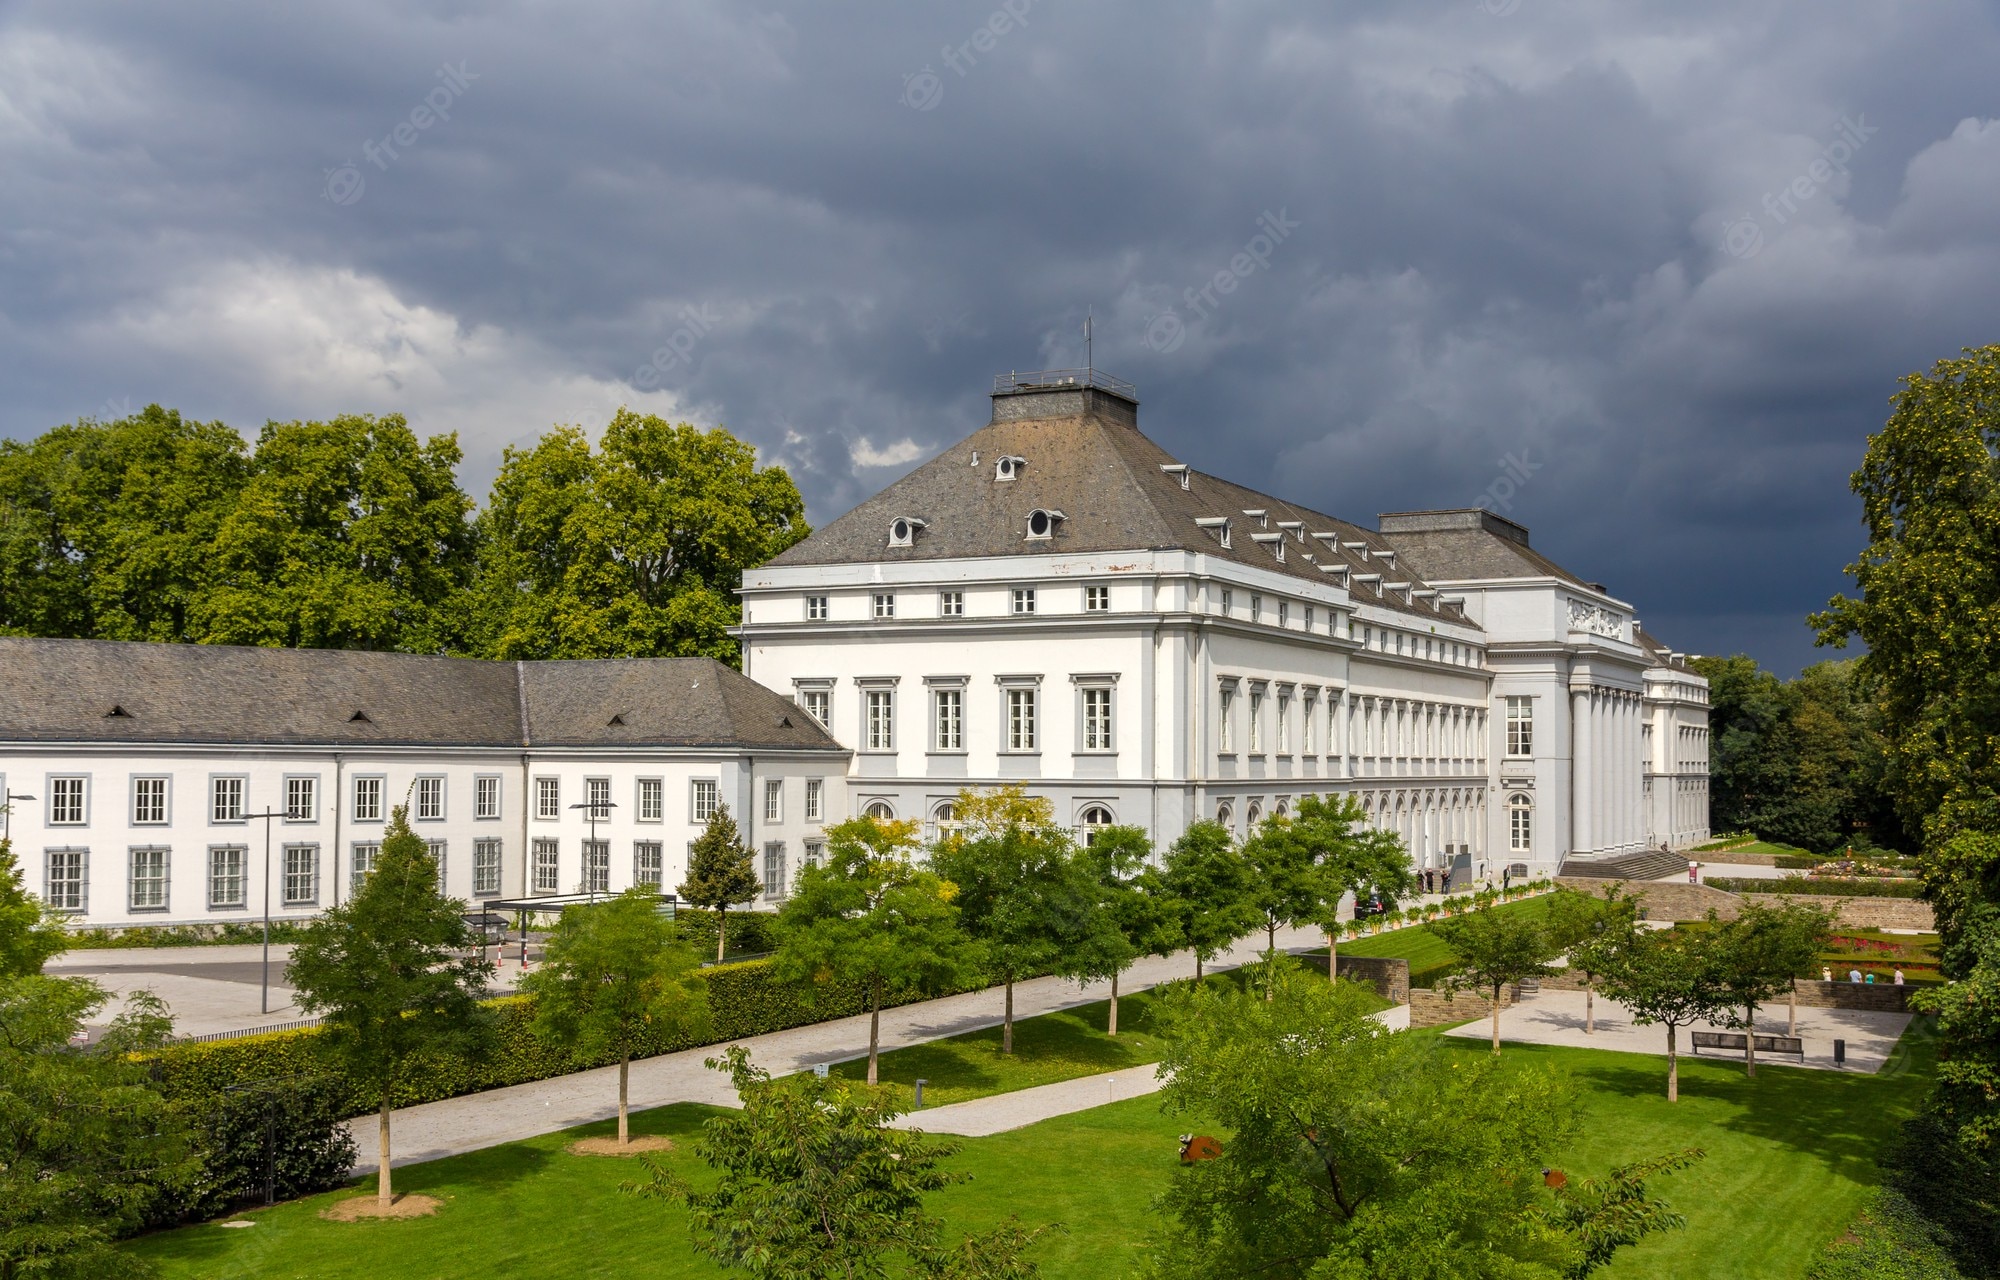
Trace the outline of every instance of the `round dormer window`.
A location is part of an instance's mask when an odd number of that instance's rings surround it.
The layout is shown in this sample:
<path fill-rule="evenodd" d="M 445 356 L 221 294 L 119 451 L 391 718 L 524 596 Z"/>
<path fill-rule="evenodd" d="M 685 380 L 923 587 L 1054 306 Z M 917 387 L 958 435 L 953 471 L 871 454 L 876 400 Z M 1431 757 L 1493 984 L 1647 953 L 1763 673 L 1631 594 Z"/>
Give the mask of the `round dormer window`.
<path fill-rule="evenodd" d="M 1040 538 L 1048 537 L 1052 533 L 1054 521 L 1050 513 L 1045 510 L 1038 509 L 1031 513 L 1028 524 L 1030 536 Z"/>
<path fill-rule="evenodd" d="M 912 530 L 908 521 L 904 519 L 897 519 L 892 525 L 891 535 L 896 542 L 907 542 L 911 539 Z"/>
<path fill-rule="evenodd" d="M 889 532 L 889 545 L 893 547 L 913 547 L 915 535 L 927 526 L 925 521 L 911 517 L 897 517 L 892 522 Z"/>

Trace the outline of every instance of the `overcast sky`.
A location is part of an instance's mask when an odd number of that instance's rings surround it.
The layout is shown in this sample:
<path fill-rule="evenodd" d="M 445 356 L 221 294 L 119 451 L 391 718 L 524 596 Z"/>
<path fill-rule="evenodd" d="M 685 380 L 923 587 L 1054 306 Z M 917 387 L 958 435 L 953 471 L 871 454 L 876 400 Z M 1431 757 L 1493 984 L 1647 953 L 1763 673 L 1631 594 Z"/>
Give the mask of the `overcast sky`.
<path fill-rule="evenodd" d="M 420 432 L 458 432 L 467 490 L 482 499 L 504 449 L 564 421 L 598 427 L 619 404 L 729 427 L 792 469 L 821 524 L 984 422 L 994 372 L 1082 364 L 1085 310 L 1095 310 L 1096 364 L 1139 385 L 1142 428 L 1194 465 L 1370 524 L 1378 511 L 1486 503 L 1531 527 L 1535 547 L 1633 603 L 1657 635 L 1693 653 L 1745 651 L 1788 673 L 1818 657 L 1801 617 L 1837 590 L 1862 538 L 1847 480 L 1901 375 L 2000 336 L 2000 38 L 1994 5 L 1858 3 L 1611 5 L 1502 0 L 1315 5 L 1031 2 L 880 5 L 529 4 L 147 5 L 13 0 L 0 24 L 0 433 L 17 437 L 158 402 L 254 433 L 265 420 L 401 411 Z"/>

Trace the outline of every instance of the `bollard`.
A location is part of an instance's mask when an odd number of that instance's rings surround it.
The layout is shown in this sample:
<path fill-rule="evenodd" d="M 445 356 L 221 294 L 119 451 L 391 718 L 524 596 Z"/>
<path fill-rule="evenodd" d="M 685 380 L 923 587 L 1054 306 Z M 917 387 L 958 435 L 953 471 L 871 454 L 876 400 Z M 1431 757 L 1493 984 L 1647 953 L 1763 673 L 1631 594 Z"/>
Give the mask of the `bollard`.
<path fill-rule="evenodd" d="M 1836 1066 L 1843 1066 L 1846 1058 L 1846 1047 L 1844 1039 L 1836 1039 L 1833 1043 L 1833 1058 Z"/>
<path fill-rule="evenodd" d="M 913 1110 L 920 1110 L 923 1105 L 923 1092 L 924 1086 L 928 1081 L 924 1078 L 917 1078 L 915 1082 Z"/>

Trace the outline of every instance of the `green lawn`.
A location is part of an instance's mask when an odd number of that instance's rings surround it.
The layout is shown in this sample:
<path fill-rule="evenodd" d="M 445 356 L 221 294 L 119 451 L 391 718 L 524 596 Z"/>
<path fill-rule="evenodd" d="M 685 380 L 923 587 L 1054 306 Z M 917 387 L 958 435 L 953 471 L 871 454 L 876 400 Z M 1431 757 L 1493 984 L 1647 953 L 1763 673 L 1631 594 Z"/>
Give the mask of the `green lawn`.
<path fill-rule="evenodd" d="M 1428 925 L 1410 926 L 1350 941 L 1343 939 L 1338 944 L 1338 953 L 1359 957 L 1382 958 L 1402 958 L 1409 962 L 1413 983 L 1427 971 L 1437 972 L 1455 963 L 1456 959 Z M 1494 910 L 1545 915 L 1554 896 L 1545 894 L 1496 906 Z"/>
<path fill-rule="evenodd" d="M 1750 1082 L 1736 1063 L 1683 1061 L 1681 1102 L 1665 1103 L 1661 1059 L 1594 1050 L 1509 1046 L 1504 1060 L 1511 1065 L 1552 1064 L 1574 1078 L 1587 1104 L 1584 1135 L 1554 1161 L 1574 1176 L 1599 1175 L 1615 1164 L 1691 1145 L 1706 1149 L 1707 1160 L 1654 1186 L 1689 1218 L 1689 1227 L 1624 1251 L 1600 1276 L 1673 1280 L 1800 1277 L 1826 1241 L 1847 1227 L 1874 1177 L 1873 1154 L 1926 1088 L 1930 1054 L 1922 1023 L 1883 1075 L 1872 1077 L 1764 1065 Z M 710 1277 L 723 1273 L 691 1254 L 682 1211 L 617 1192 L 635 1166 L 622 1160 L 570 1156 L 562 1149 L 574 1136 L 612 1132 L 608 1123 L 397 1171 L 400 1188 L 444 1199 L 439 1216 L 414 1221 L 335 1224 L 317 1218 L 330 1195 L 251 1214 L 259 1225 L 237 1231 L 202 1225 L 148 1237 L 132 1245 L 171 1278 L 223 1280 L 458 1280 L 462 1277 Z M 1152 1198 L 1175 1169 L 1175 1136 L 1200 1122 L 1160 1114 L 1157 1099 L 1141 1098 L 967 1143 L 958 1163 L 974 1180 L 937 1197 L 936 1206 L 961 1230 L 986 1226 L 1014 1212 L 1029 1222 L 1063 1221 L 1070 1232 L 1043 1245 L 1039 1254 L 1050 1280 L 1123 1277 L 1143 1249 Z M 683 1143 L 668 1161 L 699 1182 L 705 1173 L 686 1148 L 708 1108 L 680 1105 L 634 1115 L 636 1132 L 669 1134 Z M 1480 1044 L 1440 1037 L 1440 1053 L 1484 1054 Z"/>

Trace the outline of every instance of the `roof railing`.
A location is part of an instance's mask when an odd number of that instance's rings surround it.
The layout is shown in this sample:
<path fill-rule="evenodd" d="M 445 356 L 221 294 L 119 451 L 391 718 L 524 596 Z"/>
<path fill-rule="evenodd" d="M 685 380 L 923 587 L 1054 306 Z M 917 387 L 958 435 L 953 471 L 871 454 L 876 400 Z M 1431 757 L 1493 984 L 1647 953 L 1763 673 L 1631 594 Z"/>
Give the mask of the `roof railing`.
<path fill-rule="evenodd" d="M 1002 394 L 1047 390 L 1063 390 L 1090 387 L 1108 391 L 1126 398 L 1136 400 L 1136 388 L 1134 384 L 1093 368 L 1075 368 L 1031 371 L 1012 371 L 994 376 L 993 394 Z"/>

